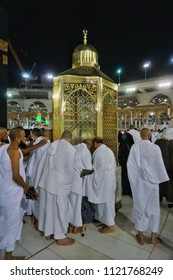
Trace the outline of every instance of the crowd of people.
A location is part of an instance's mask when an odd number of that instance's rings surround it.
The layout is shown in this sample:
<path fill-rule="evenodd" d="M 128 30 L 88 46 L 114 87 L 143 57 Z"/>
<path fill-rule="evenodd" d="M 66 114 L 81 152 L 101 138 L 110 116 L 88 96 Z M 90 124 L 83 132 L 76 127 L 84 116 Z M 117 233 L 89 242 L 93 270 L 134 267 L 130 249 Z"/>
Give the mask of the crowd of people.
<path fill-rule="evenodd" d="M 26 141 L 24 128 L 18 127 L 10 130 L 8 135 L 6 128 L 0 128 L 0 139 L 2 144 L 0 150 L 0 248 L 1 256 L 5 259 L 24 259 L 24 256 L 19 257 L 13 256 L 12 252 L 14 251 L 16 241 L 21 239 L 22 226 L 25 215 L 30 215 L 35 219 L 32 219 L 35 228 L 41 232 L 47 240 L 52 238 L 56 240 L 57 245 L 71 245 L 76 241 L 72 238 L 68 237 L 68 232 L 75 233 L 80 233 L 83 225 L 82 214 L 81 210 L 83 197 L 87 197 L 89 202 L 94 205 L 95 213 L 95 218 L 102 223 L 102 227 L 99 229 L 100 233 L 110 233 L 114 231 L 115 219 L 115 208 L 116 170 L 116 160 L 112 150 L 105 145 L 101 137 L 96 137 L 93 139 L 86 139 L 81 143 L 74 145 L 72 143 L 72 134 L 68 131 L 64 131 L 60 140 L 52 141 L 54 142 L 47 141 L 38 128 L 32 129 L 30 137 L 32 139 Z"/>
<path fill-rule="evenodd" d="M 119 136 L 119 153 L 117 162 L 111 149 L 104 144 L 103 138 L 97 136 L 92 139 L 85 139 L 80 143 L 73 145 L 72 132 L 64 131 L 60 140 L 51 141 L 46 138 L 44 133 L 38 127 L 28 132 L 21 127 L 12 128 L 8 133 L 6 128 L 0 127 L 0 259 L 25 259 L 25 256 L 13 256 L 16 241 L 21 240 L 22 228 L 25 216 L 30 214 L 34 227 L 41 232 L 47 240 L 54 239 L 57 245 L 65 246 L 74 244 L 75 240 L 67 235 L 70 233 L 77 234 L 82 232 L 84 223 L 82 215 L 82 203 L 84 196 L 95 209 L 95 221 L 99 221 L 101 226 L 98 230 L 101 234 L 113 233 L 115 229 L 115 197 L 117 164 L 122 165 L 122 189 L 123 195 L 129 195 L 133 200 L 133 214 L 135 227 L 138 232 L 136 236 L 137 242 L 141 245 L 145 243 L 144 231 L 151 230 L 151 243 L 156 244 L 162 242 L 157 235 L 160 222 L 160 205 L 159 200 L 166 196 L 169 208 L 173 205 L 173 175 L 172 171 L 173 135 L 173 129 L 169 128 L 165 130 L 161 138 L 154 143 L 151 142 L 151 131 L 143 127 L 139 133 L 132 125 L 127 132 Z"/>

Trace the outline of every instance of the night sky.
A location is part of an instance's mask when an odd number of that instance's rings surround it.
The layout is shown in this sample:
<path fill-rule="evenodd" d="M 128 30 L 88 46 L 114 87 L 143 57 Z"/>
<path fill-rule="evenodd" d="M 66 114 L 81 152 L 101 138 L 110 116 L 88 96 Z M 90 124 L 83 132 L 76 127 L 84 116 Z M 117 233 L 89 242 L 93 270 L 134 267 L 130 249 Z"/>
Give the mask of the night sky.
<path fill-rule="evenodd" d="M 50 72 L 56 75 L 71 68 L 72 62 L 72 53 L 76 46 L 83 43 L 83 30 L 85 27 L 88 31 L 88 43 L 92 45 L 97 49 L 99 58 L 99 63 L 101 70 L 116 82 L 118 82 L 118 76 L 116 72 L 118 67 L 122 67 L 121 82 L 126 82 L 140 79 L 144 79 L 144 68 L 141 66 L 147 61 L 151 61 L 151 67 L 147 71 L 147 77 L 150 78 L 160 75 L 167 75 L 173 73 L 173 62 L 171 65 L 171 57 L 173 57 L 173 0 L 76 0 L 51 0 L 47 1 L 35 0 L 0 0 L 0 6 L 8 11 L 8 36 L 25 70 L 30 72 L 35 61 L 36 67 L 33 72 L 40 76 Z M 21 75 L 20 70 L 9 50 L 9 70 L 8 81 L 9 85 L 17 81 Z"/>

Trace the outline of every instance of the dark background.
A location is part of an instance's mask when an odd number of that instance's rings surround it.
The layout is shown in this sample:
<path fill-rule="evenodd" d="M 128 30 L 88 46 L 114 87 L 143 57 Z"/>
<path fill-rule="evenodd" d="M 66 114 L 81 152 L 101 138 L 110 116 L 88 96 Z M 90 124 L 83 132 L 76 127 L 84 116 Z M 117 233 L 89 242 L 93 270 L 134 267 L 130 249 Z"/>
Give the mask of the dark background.
<path fill-rule="evenodd" d="M 83 28 L 88 29 L 88 43 L 92 45 L 97 49 L 99 57 L 99 63 L 101 70 L 116 82 L 118 82 L 118 76 L 116 72 L 118 67 L 122 67 L 121 82 L 125 82 L 140 79 L 144 79 L 144 69 L 142 66 L 147 60 L 151 61 L 151 67 L 147 71 L 147 77 L 150 78 L 160 75 L 167 75 L 173 73 L 173 65 L 170 60 L 173 55 L 173 0 L 165 0 L 102 0 L 51 0 L 47 1 L 33 0 L 28 1 L 24 0 L 0 0 L 0 6 L 4 8 L 8 11 L 8 33 L 9 37 L 25 71 L 30 71 L 36 61 L 35 73 L 39 76 L 51 71 L 55 75 L 71 68 L 72 58 L 72 52 L 76 46 L 83 43 Z M 8 84 L 14 84 L 21 77 L 21 72 L 9 50 L 9 59 Z"/>
<path fill-rule="evenodd" d="M 7 65 L 3 63 L 3 55 L 7 55 L 7 52 L 0 50 L 0 126 L 2 127 L 6 127 L 7 119 L 6 114 L 7 116 L 7 103 L 6 99 L 7 83 Z M 0 8 L 0 39 L 7 42 L 7 27 L 8 17 L 7 13 L 4 9 Z"/>

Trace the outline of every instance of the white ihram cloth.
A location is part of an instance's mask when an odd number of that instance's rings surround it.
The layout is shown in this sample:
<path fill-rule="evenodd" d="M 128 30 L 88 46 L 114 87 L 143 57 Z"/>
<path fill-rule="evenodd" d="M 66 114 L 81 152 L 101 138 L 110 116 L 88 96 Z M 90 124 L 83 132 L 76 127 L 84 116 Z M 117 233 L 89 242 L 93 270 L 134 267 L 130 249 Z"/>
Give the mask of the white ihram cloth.
<path fill-rule="evenodd" d="M 36 168 L 35 169 L 36 164 L 36 160 L 38 163 L 37 156 L 40 160 L 40 154 L 35 152 L 39 149 L 36 149 L 34 150 L 30 153 L 26 169 L 26 175 L 28 182 L 30 186 L 34 186 L 33 182 L 32 184 L 32 179 L 35 180 L 32 178 L 35 178 Z M 37 144 L 45 138 L 42 136 L 38 137 L 33 143 L 33 145 L 36 145 Z M 45 149 L 44 145 L 41 147 L 40 148 L 44 147 L 43 151 Z M 42 154 L 42 152 L 40 149 L 40 153 Z"/>
<path fill-rule="evenodd" d="M 55 239 L 64 239 L 66 234 L 70 219 L 69 204 L 69 195 L 72 189 L 74 177 L 74 170 L 75 158 L 76 152 L 73 146 L 65 140 L 63 138 L 62 140 L 58 140 L 50 144 L 47 150 L 43 155 L 38 168 L 36 176 L 35 185 L 36 189 L 39 189 L 39 227 L 38 225 L 39 230 L 43 231 L 45 236 L 48 236 L 53 234 Z"/>
<path fill-rule="evenodd" d="M 7 150 L 10 144 L 6 144 L 0 148 L 0 249 L 9 252 L 15 250 L 15 242 L 21 239 L 21 235 L 23 222 L 22 220 L 24 212 L 23 208 L 21 207 L 21 203 L 23 196 L 23 188 L 16 183 L 13 179 L 11 164 L 10 158 L 7 152 Z M 19 148 L 20 157 L 19 166 L 19 172 L 25 181 L 25 172 L 23 162 L 23 155 Z"/>
<path fill-rule="evenodd" d="M 92 170 L 92 164 L 91 153 L 84 142 L 73 147 L 75 148 L 77 153 L 76 155 L 75 166 L 74 181 L 72 189 L 72 191 L 69 196 L 70 206 L 70 224 L 71 224 L 77 227 L 81 227 L 83 223 L 82 220 L 81 210 L 82 200 L 82 196 L 85 191 L 83 190 L 85 182 L 85 176 L 84 178 L 80 177 L 81 172 L 83 169 L 87 169 Z"/>
<path fill-rule="evenodd" d="M 140 134 L 139 131 L 138 131 L 135 129 L 131 129 L 127 132 L 132 135 L 134 142 L 135 143 L 141 140 Z"/>
<path fill-rule="evenodd" d="M 164 129 L 164 130 L 162 134 L 162 138 L 173 139 L 173 128 L 168 128 Z"/>
<path fill-rule="evenodd" d="M 26 176 L 29 186 L 35 186 L 35 179 L 38 166 L 43 154 L 48 147 L 50 143 L 46 143 L 46 144 L 32 151 L 29 157 L 28 163 L 26 169 Z M 26 206 L 27 215 L 31 215 L 34 214 L 34 215 L 38 220 L 39 202 L 39 197 L 37 201 L 36 200 L 26 199 L 26 200 L 27 208 Z M 41 136 L 34 141 L 33 145 L 35 145 L 37 144 L 45 138 Z"/>
<path fill-rule="evenodd" d="M 35 186 L 31 184 L 31 180 L 32 176 L 35 176 L 36 170 L 36 168 L 34 171 L 35 161 L 35 152 L 33 152 L 37 150 L 33 150 L 30 154 L 28 160 L 27 159 L 27 164 L 25 164 L 26 176 L 27 184 L 28 182 L 29 186 Z M 24 194 L 23 203 L 25 205 L 26 211 L 26 215 L 32 215 L 33 211 L 33 201 L 29 199 L 26 199 L 26 197 Z M 33 143 L 33 145 L 35 145 L 41 141 L 44 137 L 42 136 L 40 137 L 38 137 Z M 34 172 L 34 174 L 31 173 Z"/>
<path fill-rule="evenodd" d="M 158 146 L 148 140 L 142 140 L 132 146 L 130 152 L 127 163 L 128 176 L 132 190 L 133 198 L 133 211 L 135 227 L 138 231 L 152 230 L 151 231 L 156 233 L 159 229 L 160 219 L 159 191 L 159 183 L 169 180 L 163 161 L 160 149 Z"/>
<path fill-rule="evenodd" d="M 102 144 L 102 145 L 98 147 L 95 151 L 93 155 L 93 165 L 94 173 L 87 178 L 86 191 L 86 195 L 89 201 L 95 204 L 96 209 L 96 213 L 95 218 L 108 226 L 111 226 L 115 224 L 115 201 L 116 179 L 116 162 L 115 157 L 111 149 L 106 146 L 107 145 Z"/>

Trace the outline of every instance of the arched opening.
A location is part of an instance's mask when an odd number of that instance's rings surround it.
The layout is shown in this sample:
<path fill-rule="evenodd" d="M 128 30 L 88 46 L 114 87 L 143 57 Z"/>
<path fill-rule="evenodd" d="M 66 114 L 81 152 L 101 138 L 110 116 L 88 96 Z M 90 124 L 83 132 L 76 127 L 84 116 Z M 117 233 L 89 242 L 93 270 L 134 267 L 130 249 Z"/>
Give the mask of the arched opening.
<path fill-rule="evenodd" d="M 139 104 L 139 101 L 138 101 L 137 97 L 132 96 L 130 97 L 120 97 L 118 100 L 118 107 L 123 108 L 130 107 L 134 107 Z"/>
<path fill-rule="evenodd" d="M 39 101 L 34 101 L 36 102 L 33 102 L 30 106 L 28 111 L 31 112 L 47 112 L 47 108 L 44 103 L 43 103 Z"/>
<path fill-rule="evenodd" d="M 22 109 L 18 102 L 12 101 L 10 101 L 7 105 L 7 112 L 15 112 L 19 113 L 23 110 Z"/>
<path fill-rule="evenodd" d="M 171 104 L 171 101 L 169 97 L 163 94 L 159 94 L 155 96 L 151 99 L 150 103 L 157 104 L 155 105 L 162 103 L 166 103 Z"/>

